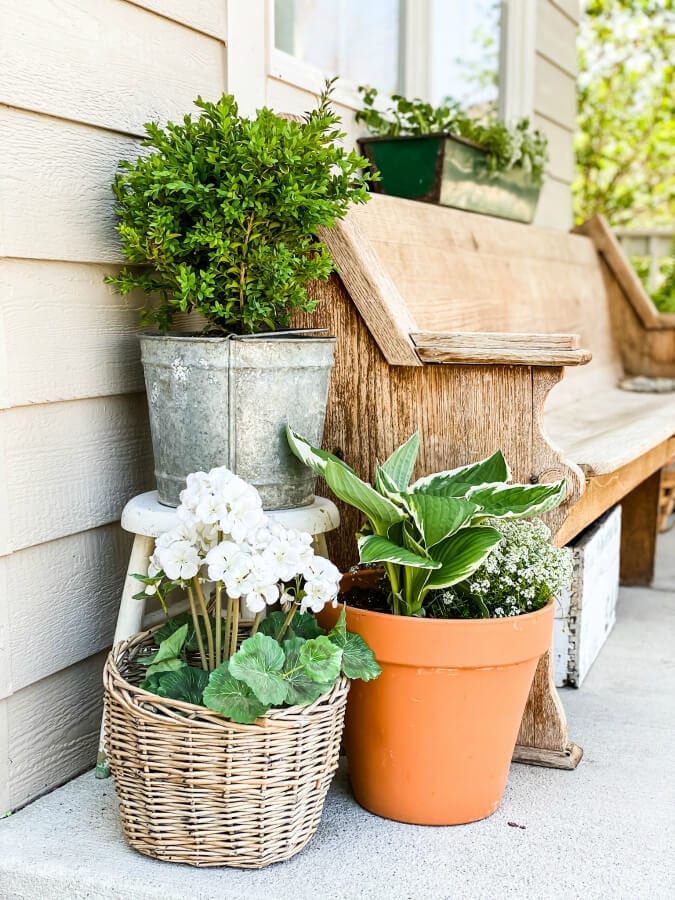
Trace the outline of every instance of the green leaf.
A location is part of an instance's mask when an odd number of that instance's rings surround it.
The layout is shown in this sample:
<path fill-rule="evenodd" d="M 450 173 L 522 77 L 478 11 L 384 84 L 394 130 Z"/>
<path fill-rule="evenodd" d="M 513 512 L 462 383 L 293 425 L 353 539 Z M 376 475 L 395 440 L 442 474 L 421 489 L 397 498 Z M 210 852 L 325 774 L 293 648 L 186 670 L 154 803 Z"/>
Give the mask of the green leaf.
<path fill-rule="evenodd" d="M 442 564 L 441 568 L 431 573 L 424 590 L 448 587 L 466 579 L 476 571 L 485 560 L 491 551 L 501 541 L 501 535 L 496 529 L 486 526 L 466 527 L 434 547 L 434 557 Z"/>
<path fill-rule="evenodd" d="M 398 545 L 378 535 L 369 535 L 359 538 L 358 542 L 360 563 L 389 562 L 401 565 L 427 569 L 437 569 L 442 565 L 433 559 L 421 556 L 414 552 Z"/>
<path fill-rule="evenodd" d="M 347 678 L 368 681 L 378 677 L 381 673 L 381 669 L 376 660 L 373 652 L 361 636 L 355 633 L 347 632 L 345 644 L 342 649 L 343 653 L 342 660 L 342 671 Z"/>
<path fill-rule="evenodd" d="M 304 639 L 296 637 L 283 642 L 283 648 L 285 656 L 285 662 L 283 672 L 287 690 L 286 702 L 291 705 L 309 705 L 332 688 L 334 681 L 318 682 L 310 678 L 304 665 L 300 658 L 302 649 L 306 643 Z"/>
<path fill-rule="evenodd" d="M 160 678 L 157 693 L 161 696 L 197 705 L 202 705 L 202 698 L 204 690 L 209 682 L 209 673 L 200 668 L 185 666 L 178 670 L 166 672 Z"/>
<path fill-rule="evenodd" d="M 155 664 L 178 657 L 182 649 L 186 639 L 189 625 L 185 624 L 180 627 L 168 637 L 161 641 L 158 651 L 150 661 Z"/>
<path fill-rule="evenodd" d="M 314 447 L 305 439 L 297 433 L 287 424 L 286 429 L 287 439 L 291 450 L 304 464 L 318 475 L 323 476 L 326 466 L 328 462 L 333 462 L 353 473 L 353 469 L 333 454 L 327 451 Z"/>
<path fill-rule="evenodd" d="M 446 497 L 433 494 L 417 493 L 402 494 L 402 499 L 408 507 L 428 549 L 468 524 L 480 508 L 476 503 L 452 497 Z"/>
<path fill-rule="evenodd" d="M 328 462 L 323 473 L 327 484 L 338 498 L 360 510 L 371 522 L 375 531 L 384 533 L 393 524 L 404 519 L 404 514 L 392 501 L 381 495 L 372 487 L 358 478 L 355 474 L 332 462 Z"/>
<path fill-rule="evenodd" d="M 259 632 L 252 637 L 245 640 L 239 649 L 229 660 L 229 670 L 231 675 L 247 684 L 261 702 L 273 706 L 282 704 L 286 696 L 286 686 L 280 674 L 284 664 L 284 651 L 275 639 Z"/>
<path fill-rule="evenodd" d="M 342 649 L 345 643 L 347 633 L 346 626 L 346 605 L 342 604 L 338 617 L 333 627 L 326 637 Z"/>
<path fill-rule="evenodd" d="M 153 693 L 158 694 L 160 681 L 161 677 L 161 673 L 154 673 L 146 676 L 139 686 L 140 688 Z"/>
<path fill-rule="evenodd" d="M 464 497 L 472 486 L 480 486 L 488 483 L 509 481 L 510 475 L 510 470 L 501 451 L 497 452 L 481 462 L 434 474 L 419 479 L 411 487 L 411 492 L 429 493 L 449 497 Z"/>
<path fill-rule="evenodd" d="M 299 654 L 300 661 L 304 666 L 309 677 L 319 683 L 334 683 L 340 673 L 342 656 L 342 650 L 338 647 L 327 637 L 323 636 L 306 641 Z"/>
<path fill-rule="evenodd" d="M 188 665 L 181 659 L 175 657 L 158 662 L 152 663 L 148 668 L 146 672 L 146 677 L 165 672 L 176 671 Z"/>
<path fill-rule="evenodd" d="M 477 503 L 482 507 L 481 514 L 495 518 L 521 518 L 539 515 L 558 506 L 565 497 L 566 489 L 565 479 L 552 484 L 516 485 L 492 484 L 473 489 L 469 495 L 471 501 Z"/>
<path fill-rule="evenodd" d="M 392 481 L 396 489 L 403 491 L 407 490 L 415 466 L 419 449 L 419 433 L 415 432 L 407 441 L 394 451 L 390 457 L 380 467 Z"/>
<path fill-rule="evenodd" d="M 262 703 L 254 694 L 248 685 L 234 677 L 229 670 L 229 663 L 225 662 L 210 674 L 209 681 L 203 693 L 203 702 L 206 707 L 238 723 L 247 724 L 251 723 L 268 711 L 269 705 Z"/>
<path fill-rule="evenodd" d="M 297 612 L 292 620 L 292 628 L 294 635 L 301 638 L 309 639 L 324 635 L 325 631 L 319 625 L 314 615 L 310 613 Z"/>

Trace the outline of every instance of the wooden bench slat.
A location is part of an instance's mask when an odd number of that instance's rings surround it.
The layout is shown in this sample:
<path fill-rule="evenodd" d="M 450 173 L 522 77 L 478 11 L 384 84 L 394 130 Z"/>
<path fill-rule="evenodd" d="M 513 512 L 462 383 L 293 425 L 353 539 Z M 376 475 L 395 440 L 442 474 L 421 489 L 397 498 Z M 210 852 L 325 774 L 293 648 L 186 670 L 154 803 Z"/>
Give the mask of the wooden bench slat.
<path fill-rule="evenodd" d="M 589 362 L 592 354 L 586 350 L 530 349 L 515 347 L 470 348 L 438 346 L 418 346 L 417 353 L 422 362 L 433 364 L 472 364 L 538 366 L 578 366 Z"/>
<path fill-rule="evenodd" d="M 580 348 L 580 338 L 579 334 L 486 332 L 439 331 L 430 332 L 411 332 L 411 338 L 417 347 L 470 348 L 491 349 L 489 348 L 508 349 L 513 348 L 559 350 L 575 350 Z"/>

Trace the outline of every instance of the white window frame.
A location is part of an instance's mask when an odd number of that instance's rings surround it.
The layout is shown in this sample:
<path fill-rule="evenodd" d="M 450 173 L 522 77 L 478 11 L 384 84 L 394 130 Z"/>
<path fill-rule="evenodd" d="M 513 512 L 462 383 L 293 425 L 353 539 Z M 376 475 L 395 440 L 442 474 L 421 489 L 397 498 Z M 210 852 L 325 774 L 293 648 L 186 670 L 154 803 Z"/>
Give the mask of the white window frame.
<path fill-rule="evenodd" d="M 429 83 L 428 61 L 430 48 L 430 34 L 429 21 L 431 0 L 402 0 L 401 26 L 404 37 L 403 90 L 406 95 L 425 96 Z M 275 46 L 274 0 L 266 0 L 267 6 L 267 73 L 269 77 L 311 93 L 318 94 L 322 89 L 326 74 L 318 68 L 297 58 Z M 333 96 L 336 103 L 352 109 L 358 109 L 363 105 L 355 82 L 341 77 L 336 83 Z M 417 15 L 412 22 L 408 23 L 406 14 L 413 4 Z"/>
<path fill-rule="evenodd" d="M 534 104 L 534 74 L 536 30 L 536 0 L 503 0 L 504 8 L 500 38 L 498 107 L 500 116 L 508 121 L 532 116 Z M 431 0 L 402 0 L 403 57 L 403 93 L 408 97 L 428 96 L 430 87 L 431 23 Z M 314 94 L 320 93 L 326 74 L 319 69 L 275 47 L 274 0 L 266 0 L 266 41 L 267 73 L 269 77 Z M 334 98 L 337 103 L 353 110 L 362 106 L 356 83 L 341 77 L 335 84 Z M 415 16 L 409 14 L 414 8 Z"/>

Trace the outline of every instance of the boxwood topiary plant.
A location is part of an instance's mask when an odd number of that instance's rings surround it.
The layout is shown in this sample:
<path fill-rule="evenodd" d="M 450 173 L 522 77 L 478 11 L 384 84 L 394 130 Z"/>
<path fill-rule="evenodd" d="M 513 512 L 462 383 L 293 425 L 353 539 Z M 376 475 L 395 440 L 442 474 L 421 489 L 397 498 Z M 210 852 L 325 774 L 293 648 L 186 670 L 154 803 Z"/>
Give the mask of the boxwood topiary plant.
<path fill-rule="evenodd" d="M 286 120 L 264 107 L 253 120 L 240 115 L 234 97 L 225 95 L 215 104 L 199 98 L 194 103 L 202 111 L 196 118 L 186 114 L 181 124 L 146 124 L 145 152 L 133 161 L 121 161 L 113 186 L 119 220 L 117 227 L 126 259 L 134 266 L 106 279 L 124 296 L 136 288 L 156 297 L 141 312 L 142 323 L 169 329 L 174 313 L 197 311 L 207 320 L 210 330 L 221 333 L 254 333 L 287 326 L 293 310 L 312 311 L 317 304 L 307 296 L 306 285 L 311 279 L 327 280 L 334 263 L 316 235 L 320 227 L 330 226 L 345 215 L 351 202 L 367 202 L 367 175 L 361 175 L 362 158 L 341 146 L 340 120 L 330 105 L 331 81 L 327 81 L 317 108 L 305 114 L 302 121 Z"/>

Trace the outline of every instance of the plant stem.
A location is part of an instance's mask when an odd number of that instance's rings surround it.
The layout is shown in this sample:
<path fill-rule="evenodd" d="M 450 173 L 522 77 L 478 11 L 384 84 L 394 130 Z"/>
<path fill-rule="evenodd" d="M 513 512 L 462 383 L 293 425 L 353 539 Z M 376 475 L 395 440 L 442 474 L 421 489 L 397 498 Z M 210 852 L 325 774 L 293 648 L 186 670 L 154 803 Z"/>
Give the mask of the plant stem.
<path fill-rule="evenodd" d="M 252 627 L 250 637 L 254 636 L 257 632 L 260 624 L 263 618 L 263 612 L 261 611 L 255 615 Z"/>
<path fill-rule="evenodd" d="M 199 604 L 204 623 L 208 647 L 209 669 L 211 671 L 215 670 L 215 656 L 212 630 L 207 607 L 201 585 L 197 576 L 192 579 L 194 588 Z"/>
<path fill-rule="evenodd" d="M 236 653 L 237 649 L 239 618 L 240 601 L 238 600 L 233 601 L 231 622 L 232 622 L 231 628 L 230 645 L 230 657 Z"/>
<path fill-rule="evenodd" d="M 188 585 L 186 587 L 194 629 L 199 650 L 202 667 L 205 671 L 209 671 L 201 633 L 194 595 L 192 588 Z"/>
<path fill-rule="evenodd" d="M 217 581 L 215 592 L 215 615 L 216 619 L 215 632 L 215 666 L 218 667 L 222 660 L 222 584 Z"/>
<path fill-rule="evenodd" d="M 229 659 L 230 655 L 230 649 L 232 625 L 233 609 L 233 605 L 234 601 L 228 597 L 227 602 L 226 619 L 224 641 L 223 647 L 224 659 Z"/>
<path fill-rule="evenodd" d="M 291 608 L 287 615 L 285 620 L 278 633 L 275 639 L 279 642 L 281 642 L 289 627 L 292 621 L 292 620 L 298 609 L 298 606 L 294 604 Z"/>

